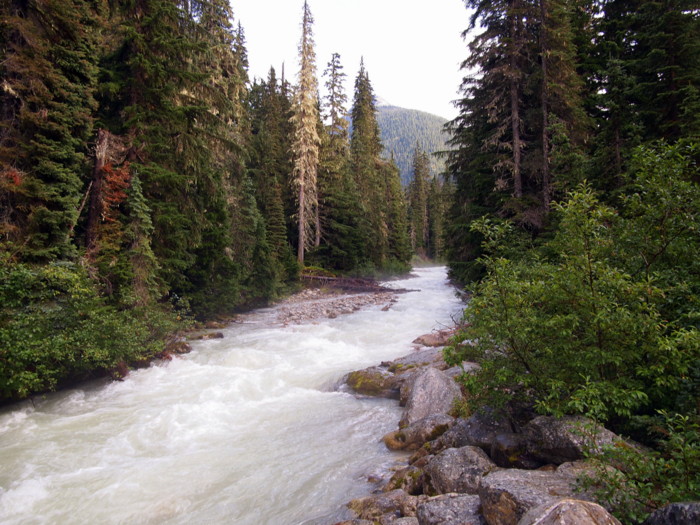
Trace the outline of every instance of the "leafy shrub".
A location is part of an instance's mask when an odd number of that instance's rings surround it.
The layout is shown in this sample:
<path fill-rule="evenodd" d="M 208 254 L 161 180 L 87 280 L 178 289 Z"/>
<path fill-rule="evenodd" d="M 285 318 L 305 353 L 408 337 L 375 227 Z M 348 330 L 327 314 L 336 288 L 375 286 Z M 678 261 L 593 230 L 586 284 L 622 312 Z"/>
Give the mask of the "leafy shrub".
<path fill-rule="evenodd" d="M 120 362 L 130 363 L 152 357 L 163 349 L 166 336 L 177 328 L 177 323 L 172 314 L 153 307 L 138 307 L 122 311 L 109 305 L 97 294 L 95 286 L 82 267 L 69 263 L 57 263 L 36 267 L 11 262 L 5 255 L 0 262 L 0 400 L 23 398 L 35 393 L 54 389 L 62 382 L 87 378 L 115 367 Z"/>

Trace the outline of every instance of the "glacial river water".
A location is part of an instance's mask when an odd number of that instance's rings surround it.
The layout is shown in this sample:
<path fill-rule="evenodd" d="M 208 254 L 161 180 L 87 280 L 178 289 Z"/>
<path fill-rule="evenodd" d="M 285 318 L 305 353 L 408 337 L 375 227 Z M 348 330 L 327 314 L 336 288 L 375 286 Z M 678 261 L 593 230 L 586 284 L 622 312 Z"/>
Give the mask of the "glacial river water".
<path fill-rule="evenodd" d="M 401 413 L 396 401 L 360 398 L 336 388 L 346 373 L 412 352 L 411 341 L 419 335 L 451 324 L 464 307 L 446 281 L 445 268 L 415 269 L 413 278 L 392 282 L 389 286 L 419 290 L 401 295 L 388 312 L 376 305 L 349 315 L 286 326 L 276 324 L 274 307 L 247 314 L 223 331 L 226 338 L 194 343 L 192 353 L 132 373 L 122 382 L 96 382 L 0 410 L 0 524 L 187 524 L 324 525 L 340 519 L 345 502 L 369 494 L 374 487 L 367 481 L 368 475 L 390 469 L 399 458 L 379 441 L 382 435 L 396 428 Z"/>

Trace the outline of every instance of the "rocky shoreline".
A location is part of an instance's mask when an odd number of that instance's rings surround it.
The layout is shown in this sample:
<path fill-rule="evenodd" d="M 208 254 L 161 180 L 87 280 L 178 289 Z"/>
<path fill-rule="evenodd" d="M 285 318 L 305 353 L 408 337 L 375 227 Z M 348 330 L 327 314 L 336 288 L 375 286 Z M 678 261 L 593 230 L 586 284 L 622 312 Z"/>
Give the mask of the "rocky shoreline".
<path fill-rule="evenodd" d="M 529 411 L 508 417 L 485 411 L 466 417 L 455 417 L 463 403 L 462 393 L 454 377 L 478 368 L 477 363 L 463 363 L 462 367 L 449 368 L 443 360 L 442 348 L 452 332 L 440 331 L 415 339 L 415 351 L 402 358 L 348 374 L 344 383 L 358 395 L 397 399 L 404 410 L 398 429 L 381 438 L 390 450 L 412 451 L 409 460 L 389 478 L 378 481 L 376 491 L 370 496 L 348 502 L 347 507 L 354 517 L 334 525 L 582 525 L 619 525 L 619 521 L 580 486 L 579 479 L 593 474 L 593 466 L 586 458 L 586 452 L 611 444 L 631 446 L 608 430 L 584 418 L 539 416 Z M 655 512 L 645 521 L 645 525 L 698 523 L 700 503 L 670 505 Z"/>

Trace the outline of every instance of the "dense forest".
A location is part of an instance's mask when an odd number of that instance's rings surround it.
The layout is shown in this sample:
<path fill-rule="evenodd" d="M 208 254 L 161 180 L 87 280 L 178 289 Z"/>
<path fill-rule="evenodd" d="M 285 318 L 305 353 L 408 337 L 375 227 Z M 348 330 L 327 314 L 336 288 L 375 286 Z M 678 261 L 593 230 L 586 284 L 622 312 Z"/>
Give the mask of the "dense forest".
<path fill-rule="evenodd" d="M 440 251 L 440 235 L 409 228 L 409 205 L 395 162 L 383 158 L 375 98 L 368 71 L 363 64 L 357 74 L 351 106 L 343 87 L 346 76 L 338 54 L 318 68 L 313 39 L 313 18 L 307 3 L 303 5 L 298 78 L 292 83 L 271 69 L 266 79 L 250 79 L 244 29 L 235 22 L 229 0 L 63 1 L 28 2 L 9 0 L 0 7 L 0 367 L 0 400 L 17 399 L 99 373 L 123 374 L 127 366 L 163 354 L 169 337 L 189 319 L 206 319 L 272 300 L 296 288 L 301 274 L 321 271 L 369 276 L 407 271 L 416 242 L 422 253 Z M 413 216 L 427 217 L 429 181 L 419 191 L 421 211 L 411 205 Z M 442 227 L 441 219 L 431 216 L 426 227 Z M 319 83 L 324 83 L 326 96 L 319 98 Z"/>
<path fill-rule="evenodd" d="M 700 184 L 700 4 L 695 0 L 631 1 L 607 0 L 466 0 L 473 16 L 465 33 L 469 46 L 458 116 L 449 126 L 452 134 L 447 168 L 455 186 L 446 228 L 445 246 L 452 273 L 474 293 L 465 314 L 465 327 L 448 352 L 452 362 L 477 359 L 483 366 L 478 374 L 463 379 L 473 404 L 493 406 L 531 406 L 541 413 L 584 415 L 654 448 L 648 456 L 629 446 L 610 451 L 606 462 L 622 467 L 625 475 L 601 468 L 603 498 L 625 523 L 641 523 L 649 512 L 668 502 L 696 499 L 700 488 Z"/>
<path fill-rule="evenodd" d="M 381 138 L 385 148 L 385 156 L 393 158 L 399 169 L 402 182 L 406 187 L 413 178 L 414 168 L 413 163 L 416 146 L 424 150 L 429 154 L 430 169 L 433 175 L 442 174 L 445 170 L 444 158 L 435 153 L 446 151 L 448 135 L 445 129 L 446 119 L 426 112 L 387 105 L 379 105 L 377 115 Z"/>

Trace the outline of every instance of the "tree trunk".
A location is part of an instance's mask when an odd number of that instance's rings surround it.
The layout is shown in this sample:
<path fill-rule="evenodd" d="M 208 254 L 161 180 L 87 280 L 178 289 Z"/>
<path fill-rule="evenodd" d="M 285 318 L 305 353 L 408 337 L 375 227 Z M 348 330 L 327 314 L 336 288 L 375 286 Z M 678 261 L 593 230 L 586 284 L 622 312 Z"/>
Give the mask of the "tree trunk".
<path fill-rule="evenodd" d="M 92 190 L 90 196 L 90 201 L 86 233 L 86 246 L 89 251 L 94 247 L 97 236 L 97 229 L 104 211 L 102 203 L 102 190 L 104 175 L 104 167 L 107 159 L 109 139 L 109 133 L 103 129 L 99 129 L 95 149 L 95 156 L 92 174 Z"/>
<path fill-rule="evenodd" d="M 299 194 L 299 198 L 298 237 L 298 261 L 300 266 L 304 267 L 304 260 L 306 239 L 305 216 L 305 196 L 304 185 L 303 180 L 300 181 Z"/>
<path fill-rule="evenodd" d="M 551 205 L 551 186 L 549 164 L 549 139 L 548 128 L 549 124 L 548 119 L 549 106 L 548 91 L 548 60 L 547 56 L 548 52 L 547 33 L 547 11 L 546 0 L 540 0 L 541 30 L 541 37 L 542 85 L 541 97 L 542 113 L 542 184 L 543 200 L 545 211 L 548 212 Z"/>
<path fill-rule="evenodd" d="M 518 84 L 514 75 L 517 70 L 517 52 L 516 43 L 518 38 L 517 21 L 517 15 L 511 14 L 511 41 L 510 64 L 511 71 L 510 88 L 511 115 L 513 159 L 513 174 L 514 194 L 516 198 L 521 198 L 523 194 L 521 170 L 521 146 Z"/>

